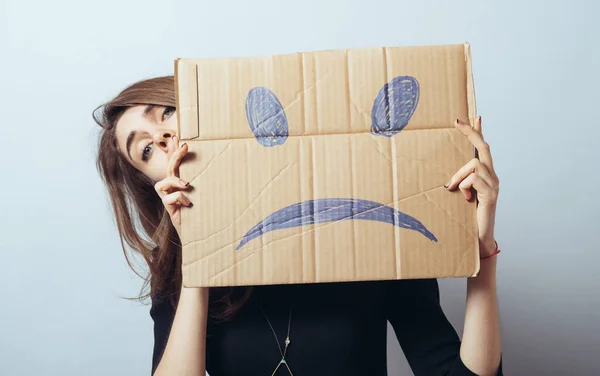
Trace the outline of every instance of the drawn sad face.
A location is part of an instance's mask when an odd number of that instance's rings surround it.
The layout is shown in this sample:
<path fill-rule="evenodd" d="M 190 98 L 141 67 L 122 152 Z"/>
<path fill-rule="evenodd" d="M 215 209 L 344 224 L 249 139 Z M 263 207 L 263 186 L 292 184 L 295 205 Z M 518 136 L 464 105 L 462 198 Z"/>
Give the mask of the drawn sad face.
<path fill-rule="evenodd" d="M 298 202 L 273 212 L 247 231 L 237 246 L 238 250 L 246 244 L 268 232 L 289 228 L 345 220 L 361 220 L 378 221 L 401 228 L 417 231 L 430 240 L 437 242 L 437 238 L 417 219 L 399 211 L 392 207 L 377 202 L 349 197 L 323 198 Z M 376 136 L 392 137 L 405 128 L 417 107 L 419 101 L 420 87 L 417 80 L 410 76 L 398 76 L 382 87 L 375 98 L 371 113 L 371 133 Z M 258 143 L 265 147 L 282 146 L 289 136 L 289 127 L 284 109 L 276 95 L 269 89 L 262 87 L 255 87 L 249 91 L 246 100 L 246 116 L 251 130 Z"/>

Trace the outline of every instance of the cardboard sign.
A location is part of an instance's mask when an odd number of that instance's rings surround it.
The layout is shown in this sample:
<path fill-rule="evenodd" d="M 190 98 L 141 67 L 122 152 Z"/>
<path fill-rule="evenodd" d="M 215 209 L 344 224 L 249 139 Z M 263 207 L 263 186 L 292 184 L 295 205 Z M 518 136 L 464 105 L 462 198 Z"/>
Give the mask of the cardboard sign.
<path fill-rule="evenodd" d="M 443 46 L 355 49 L 245 58 L 199 59 L 177 59 L 175 63 L 179 135 L 189 145 L 190 155 L 180 167 L 181 177 L 191 182 L 193 188 L 188 195 L 195 206 L 182 212 L 183 276 L 185 286 L 229 286 L 443 277 L 475 276 L 479 269 L 476 204 L 467 202 L 460 192 L 448 192 L 443 186 L 457 170 L 474 157 L 472 145 L 452 124 L 458 118 L 473 125 L 476 115 L 469 44 Z"/>

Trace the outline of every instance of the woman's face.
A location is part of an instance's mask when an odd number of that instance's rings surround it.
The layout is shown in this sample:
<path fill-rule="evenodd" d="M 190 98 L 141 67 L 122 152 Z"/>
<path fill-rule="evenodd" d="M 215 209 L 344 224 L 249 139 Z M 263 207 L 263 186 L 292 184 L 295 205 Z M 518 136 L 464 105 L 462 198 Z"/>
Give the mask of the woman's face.
<path fill-rule="evenodd" d="M 162 180 L 166 177 L 168 161 L 175 149 L 176 145 L 172 137 L 176 135 L 177 123 L 174 107 L 169 107 L 150 105 L 139 105 L 127 109 L 117 122 L 115 131 L 119 150 L 132 165 L 155 182 Z"/>

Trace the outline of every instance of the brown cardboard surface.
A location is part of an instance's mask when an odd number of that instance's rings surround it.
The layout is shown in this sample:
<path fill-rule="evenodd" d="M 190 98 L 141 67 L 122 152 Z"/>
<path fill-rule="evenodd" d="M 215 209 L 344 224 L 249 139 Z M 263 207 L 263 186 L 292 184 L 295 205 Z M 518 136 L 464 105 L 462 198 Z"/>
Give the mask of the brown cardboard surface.
<path fill-rule="evenodd" d="M 474 156 L 470 142 L 452 126 L 456 117 L 473 124 L 476 113 L 469 44 L 443 46 L 355 49 L 245 58 L 209 59 L 177 59 L 175 65 L 180 139 L 189 144 L 190 154 L 180 168 L 181 177 L 191 182 L 190 198 L 195 206 L 182 212 L 183 276 L 185 286 L 225 286 L 417 278 L 467 277 L 477 274 L 479 266 L 475 204 L 466 202 L 460 192 L 449 193 L 443 186 L 451 176 Z M 378 123 L 407 124 L 400 131 L 385 135 L 372 133 L 374 106 Z M 257 125 L 258 129 L 256 139 L 250 125 Z M 247 236 L 254 227 L 256 236 Z"/>

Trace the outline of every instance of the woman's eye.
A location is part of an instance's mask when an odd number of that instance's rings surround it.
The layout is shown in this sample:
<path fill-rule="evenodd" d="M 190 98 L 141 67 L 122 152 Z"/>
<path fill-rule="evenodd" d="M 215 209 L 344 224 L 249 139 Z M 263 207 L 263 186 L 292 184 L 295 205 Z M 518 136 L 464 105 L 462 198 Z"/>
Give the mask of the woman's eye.
<path fill-rule="evenodd" d="M 164 111 L 163 109 L 162 120 L 164 121 L 169 117 L 170 117 L 175 110 L 175 107 L 165 107 Z"/>
<path fill-rule="evenodd" d="M 142 156 L 142 161 L 147 161 L 149 157 L 149 153 L 152 151 L 151 144 L 149 145 L 148 145 L 143 149 Z"/>

